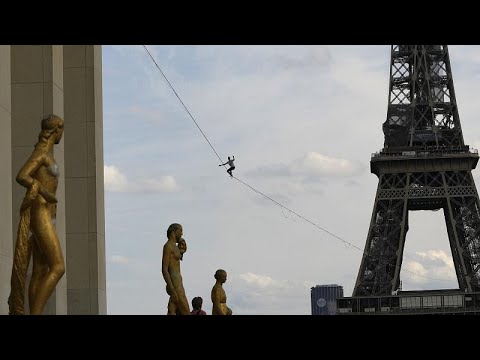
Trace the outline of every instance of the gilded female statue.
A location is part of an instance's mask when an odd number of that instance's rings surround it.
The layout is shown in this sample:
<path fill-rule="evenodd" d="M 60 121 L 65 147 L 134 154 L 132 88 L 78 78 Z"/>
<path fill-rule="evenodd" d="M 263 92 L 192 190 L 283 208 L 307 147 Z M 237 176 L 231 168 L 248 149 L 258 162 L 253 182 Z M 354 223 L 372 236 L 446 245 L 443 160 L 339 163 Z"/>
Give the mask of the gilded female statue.
<path fill-rule="evenodd" d="M 232 311 L 226 304 L 227 297 L 224 290 L 222 285 L 226 282 L 227 278 L 227 274 L 225 270 L 219 268 L 215 273 L 214 278 L 215 276 L 216 282 L 212 289 L 211 294 L 211 299 L 213 304 L 212 311 L 212 315 L 232 315 Z"/>
<path fill-rule="evenodd" d="M 15 315 L 24 315 L 24 303 L 26 276 L 31 255 L 33 255 L 33 267 L 29 290 L 29 302 L 30 314 L 41 314 L 46 303 L 65 271 L 65 265 L 61 246 L 55 229 L 56 207 L 57 200 L 55 196 L 58 184 L 59 170 L 54 158 L 54 145 L 59 143 L 62 137 L 64 128 L 64 121 L 56 115 L 49 115 L 42 120 L 39 139 L 32 154 L 17 175 L 16 181 L 27 189 L 20 211 L 21 215 L 17 235 L 11 281 L 11 291 L 8 302 L 10 314 Z"/>

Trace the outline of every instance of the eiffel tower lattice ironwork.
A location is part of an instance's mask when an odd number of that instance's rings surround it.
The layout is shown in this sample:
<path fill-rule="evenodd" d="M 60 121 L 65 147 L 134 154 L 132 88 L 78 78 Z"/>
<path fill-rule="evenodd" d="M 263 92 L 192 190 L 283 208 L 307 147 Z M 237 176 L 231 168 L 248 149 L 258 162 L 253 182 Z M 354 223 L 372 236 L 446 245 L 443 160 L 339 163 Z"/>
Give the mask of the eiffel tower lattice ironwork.
<path fill-rule="evenodd" d="M 401 267 L 405 240 L 408 229 L 408 210 L 430 210 L 443 209 L 455 269 L 460 289 L 467 292 L 480 291 L 480 205 L 477 191 L 471 172 L 477 165 L 479 154 L 464 143 L 455 95 L 447 45 L 392 45 L 391 50 L 391 64 L 387 118 L 383 125 L 384 147 L 380 152 L 373 154 L 370 163 L 372 172 L 378 176 L 379 181 L 364 253 L 352 296 L 368 296 L 389 295 L 399 288 Z"/>

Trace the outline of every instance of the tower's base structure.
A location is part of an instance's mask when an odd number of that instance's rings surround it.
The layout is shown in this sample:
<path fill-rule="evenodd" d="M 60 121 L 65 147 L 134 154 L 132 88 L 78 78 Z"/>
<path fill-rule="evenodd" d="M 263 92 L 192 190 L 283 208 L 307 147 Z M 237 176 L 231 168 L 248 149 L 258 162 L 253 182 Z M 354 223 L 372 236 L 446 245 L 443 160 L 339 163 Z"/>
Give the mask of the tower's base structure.
<path fill-rule="evenodd" d="M 398 291 L 396 295 L 382 296 L 371 296 L 345 297 L 337 299 L 337 314 L 342 315 L 400 315 L 405 314 L 409 315 L 426 314 L 480 314 L 480 292 L 467 293 L 463 292 L 458 289 L 446 289 L 444 290 L 404 291 Z"/>
<path fill-rule="evenodd" d="M 98 45 L 0 45 L 0 259 L 0 315 L 8 314 L 8 301 L 14 247 L 20 215 L 20 206 L 26 190 L 15 181 L 16 175 L 31 154 L 38 139 L 41 119 L 52 112 L 65 120 L 64 136 L 59 145 L 55 146 L 55 157 L 60 170 L 56 227 L 66 265 L 66 271 L 47 303 L 43 314 L 106 314 L 105 244 L 103 160 L 102 68 L 102 48 Z M 24 306 L 28 314 L 28 295 Z"/>

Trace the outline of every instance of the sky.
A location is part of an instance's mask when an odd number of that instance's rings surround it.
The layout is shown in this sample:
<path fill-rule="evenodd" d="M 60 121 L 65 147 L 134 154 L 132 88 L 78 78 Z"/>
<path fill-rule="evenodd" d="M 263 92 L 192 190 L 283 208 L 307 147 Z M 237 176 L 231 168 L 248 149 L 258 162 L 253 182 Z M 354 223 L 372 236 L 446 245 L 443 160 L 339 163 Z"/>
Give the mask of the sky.
<path fill-rule="evenodd" d="M 351 296 L 363 254 L 347 242 L 364 249 L 379 179 L 369 171 L 370 155 L 383 147 L 382 123 L 386 120 L 390 64 L 390 45 L 320 46 L 148 46 L 149 50 L 223 162 L 235 155 L 235 177 L 317 225 L 313 225 L 255 192 L 241 182 L 229 177 L 217 156 L 141 45 L 129 46 L 103 46 L 103 93 L 107 275 L 107 314 L 166 314 L 168 299 L 161 271 L 162 248 L 166 241 L 166 230 L 171 223 L 181 223 L 188 248 L 180 267 L 189 304 L 194 296 L 203 297 L 203 309 L 211 315 L 210 291 L 215 283 L 214 274 L 217 269 L 225 269 L 229 275 L 224 287 L 233 315 L 311 314 L 310 289 L 314 285 L 335 284 L 343 286 L 345 296 Z M 404 290 L 458 288 L 442 211 L 410 211 L 401 278 Z M 454 85 L 465 143 L 480 149 L 480 123 L 476 117 L 480 110 L 478 85 L 480 74 L 480 46 L 449 46 Z M 479 170 L 473 170 L 475 181 L 480 184 Z"/>

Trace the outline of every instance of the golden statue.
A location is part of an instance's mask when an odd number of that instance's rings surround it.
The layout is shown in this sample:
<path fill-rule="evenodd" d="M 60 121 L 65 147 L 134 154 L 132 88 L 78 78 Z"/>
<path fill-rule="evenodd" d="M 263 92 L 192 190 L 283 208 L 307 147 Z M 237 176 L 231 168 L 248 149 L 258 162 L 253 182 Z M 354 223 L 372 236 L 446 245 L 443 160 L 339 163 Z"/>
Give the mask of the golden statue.
<path fill-rule="evenodd" d="M 54 151 L 54 145 L 59 143 L 62 137 L 64 128 L 64 121 L 56 115 L 49 115 L 42 120 L 39 139 L 32 154 L 16 176 L 16 181 L 27 189 L 20 211 L 20 221 L 18 229 L 12 270 L 11 285 L 11 291 L 8 302 L 10 315 L 23 315 L 26 277 L 31 256 L 33 252 L 33 267 L 29 290 L 29 302 L 30 314 L 41 314 L 46 303 L 65 271 L 64 259 L 59 240 L 57 236 L 54 223 L 56 216 L 56 206 L 57 200 L 55 196 L 58 183 L 59 171 L 53 155 Z"/>
<path fill-rule="evenodd" d="M 179 224 L 175 223 L 170 225 L 167 231 L 167 237 L 168 239 L 163 248 L 162 265 L 162 273 L 166 283 L 166 290 L 169 296 L 170 296 L 168 304 L 168 315 L 190 315 L 190 310 L 189 305 L 182 282 L 182 278 L 180 270 L 180 262 L 183 258 L 183 253 L 186 252 L 186 241 L 182 238 L 183 232 L 183 227 Z"/>
<path fill-rule="evenodd" d="M 213 305 L 212 311 L 212 315 L 232 315 L 232 311 L 226 304 L 226 300 L 227 300 L 225 292 L 222 286 L 227 280 L 227 274 L 225 270 L 221 269 L 216 271 L 214 276 L 216 280 L 216 282 L 212 289 L 211 294 L 211 298 Z"/>

